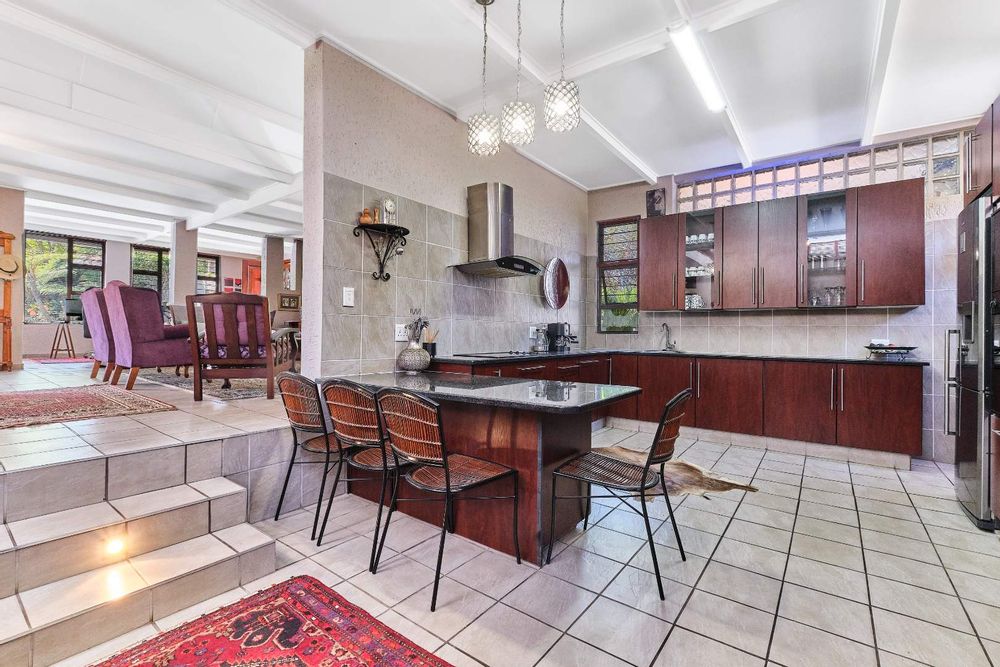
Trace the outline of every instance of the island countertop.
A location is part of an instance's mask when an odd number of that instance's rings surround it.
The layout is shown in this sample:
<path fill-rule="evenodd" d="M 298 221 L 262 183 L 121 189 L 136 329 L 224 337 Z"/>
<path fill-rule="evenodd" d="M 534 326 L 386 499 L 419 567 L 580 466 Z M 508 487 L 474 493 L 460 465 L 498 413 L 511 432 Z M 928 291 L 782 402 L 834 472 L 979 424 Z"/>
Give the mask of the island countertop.
<path fill-rule="evenodd" d="M 482 376 L 457 373 L 429 372 L 410 374 L 399 372 L 386 372 L 365 375 L 337 376 L 374 389 L 395 388 L 411 391 L 438 400 L 552 413 L 577 413 L 590 411 L 642 392 L 639 387 L 628 386 Z"/>

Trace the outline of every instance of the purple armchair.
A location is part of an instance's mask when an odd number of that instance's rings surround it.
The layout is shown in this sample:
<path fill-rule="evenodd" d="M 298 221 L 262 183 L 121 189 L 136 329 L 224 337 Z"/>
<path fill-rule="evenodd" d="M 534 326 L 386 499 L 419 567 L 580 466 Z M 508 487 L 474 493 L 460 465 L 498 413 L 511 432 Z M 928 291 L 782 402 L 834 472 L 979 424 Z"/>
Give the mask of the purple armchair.
<path fill-rule="evenodd" d="M 193 363 L 186 325 L 164 325 L 158 292 L 154 290 L 128 286 L 118 281 L 111 281 L 104 290 L 115 349 L 115 366 L 111 384 L 117 384 L 124 369 L 128 368 L 129 372 L 126 389 L 132 389 L 140 368 L 189 365 Z"/>
<path fill-rule="evenodd" d="M 106 368 L 103 381 L 107 382 L 111 376 L 115 365 L 115 349 L 112 337 L 110 320 L 103 290 L 99 288 L 90 288 L 82 293 L 80 297 L 87 326 L 92 341 L 95 361 L 92 369 L 91 378 L 96 378 L 102 363 Z"/>

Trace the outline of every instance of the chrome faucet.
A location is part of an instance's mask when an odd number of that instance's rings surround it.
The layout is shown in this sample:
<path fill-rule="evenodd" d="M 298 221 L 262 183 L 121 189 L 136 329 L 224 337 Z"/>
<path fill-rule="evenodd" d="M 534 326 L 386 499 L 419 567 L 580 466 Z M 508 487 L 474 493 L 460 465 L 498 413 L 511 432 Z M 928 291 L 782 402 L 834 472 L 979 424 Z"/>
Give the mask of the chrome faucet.
<path fill-rule="evenodd" d="M 676 342 L 671 340 L 671 330 L 669 324 L 665 322 L 661 323 L 661 328 L 664 332 L 665 340 L 664 350 L 668 350 L 671 351 L 675 349 Z"/>

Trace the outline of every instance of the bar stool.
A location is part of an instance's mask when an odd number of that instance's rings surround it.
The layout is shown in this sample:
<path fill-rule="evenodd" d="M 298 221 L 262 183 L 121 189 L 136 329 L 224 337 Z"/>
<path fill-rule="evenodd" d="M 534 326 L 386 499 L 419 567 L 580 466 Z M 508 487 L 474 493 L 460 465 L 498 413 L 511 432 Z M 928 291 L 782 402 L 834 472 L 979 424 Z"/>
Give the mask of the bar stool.
<path fill-rule="evenodd" d="M 546 564 L 551 562 L 555 528 L 556 499 L 587 499 L 588 515 L 591 498 L 616 498 L 643 518 L 661 600 L 665 599 L 646 503 L 645 492 L 659 485 L 662 489 L 682 560 L 687 560 L 664 480 L 664 464 L 672 458 L 686 404 L 691 396 L 691 389 L 685 389 L 669 400 L 665 407 L 645 464 L 640 465 L 595 452 L 580 454 L 553 470 L 550 527 Z M 587 483 L 588 490 L 586 496 L 560 496 L 556 494 L 556 482 L 559 477 Z M 601 485 L 609 491 L 611 495 L 592 495 L 591 484 Z M 637 509 L 626 499 L 638 495 L 642 509 Z M 652 470 L 653 466 L 659 466 L 659 472 Z M 615 491 L 621 491 L 626 495 L 618 495 Z"/>
<path fill-rule="evenodd" d="M 66 353 L 68 358 L 76 358 L 75 346 L 72 336 L 71 325 L 72 321 L 83 321 L 82 301 L 78 298 L 66 298 L 64 302 L 64 319 L 58 323 L 55 335 L 50 350 L 49 358 L 57 358 L 60 353 Z"/>
<path fill-rule="evenodd" d="M 390 477 L 394 480 L 399 470 L 397 458 L 386 452 L 375 393 L 363 386 L 345 379 L 335 378 L 324 381 L 320 386 L 320 393 L 326 404 L 333 430 L 333 435 L 341 447 L 347 446 L 352 452 L 348 455 L 347 462 L 349 466 L 364 471 L 381 473 L 381 491 L 370 560 L 369 571 L 373 570 L 381 524 L 385 497 Z M 321 545 L 326 529 L 336 489 L 336 485 L 332 487 L 316 545 Z"/>
<path fill-rule="evenodd" d="M 454 531 L 453 504 L 455 500 L 513 500 L 513 536 L 517 564 L 521 563 L 518 535 L 518 475 L 515 469 L 473 456 L 447 453 L 439 404 L 412 393 L 396 389 L 382 389 L 376 395 L 387 441 L 395 458 L 416 466 L 396 478 L 393 494 L 375 558 L 372 572 L 376 571 L 389 526 L 397 501 L 443 500 L 442 527 L 430 610 L 435 611 L 446 533 Z M 513 496 L 463 496 L 455 498 L 456 494 L 511 476 L 513 483 Z M 416 489 L 440 495 L 444 498 L 398 498 L 398 481 L 400 477 Z"/>
<path fill-rule="evenodd" d="M 343 464 L 347 457 L 359 451 L 359 447 L 350 446 L 346 448 L 341 445 L 340 441 L 329 433 L 326 420 L 322 410 L 320 394 L 315 382 L 297 373 L 283 372 L 276 377 L 276 384 L 292 429 L 293 445 L 291 457 L 275 514 L 275 522 L 279 517 L 293 467 L 305 463 L 316 463 L 316 461 L 296 461 L 296 454 L 300 448 L 307 452 L 325 455 L 324 471 L 320 486 L 311 537 L 315 540 L 328 474 L 333 466 L 337 467 L 334 490 L 339 482 Z M 335 450 L 336 458 L 332 455 Z M 301 441 L 300 434 L 304 436 Z"/>

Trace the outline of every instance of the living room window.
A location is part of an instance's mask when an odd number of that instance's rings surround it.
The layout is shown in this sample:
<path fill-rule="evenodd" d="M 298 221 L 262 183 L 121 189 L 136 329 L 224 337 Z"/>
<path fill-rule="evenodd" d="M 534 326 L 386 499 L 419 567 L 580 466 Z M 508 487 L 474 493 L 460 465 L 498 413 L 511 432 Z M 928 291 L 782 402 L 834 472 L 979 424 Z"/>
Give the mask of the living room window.
<path fill-rule="evenodd" d="M 24 235 L 25 323 L 52 323 L 63 319 L 63 299 L 76 297 L 90 287 L 102 287 L 104 282 L 105 241 L 31 231 Z"/>
<path fill-rule="evenodd" d="M 197 261 L 196 294 L 210 294 L 220 292 L 220 258 L 214 255 L 198 254 Z"/>
<path fill-rule="evenodd" d="M 598 256 L 597 261 L 598 283 L 598 332 L 603 333 L 637 333 L 638 326 L 638 217 L 598 222 Z"/>
<path fill-rule="evenodd" d="M 168 249 L 153 247 L 133 245 L 131 255 L 131 282 L 133 286 L 153 289 L 159 293 L 161 305 L 165 305 L 170 302 L 169 283 L 169 266 L 170 254 Z"/>

